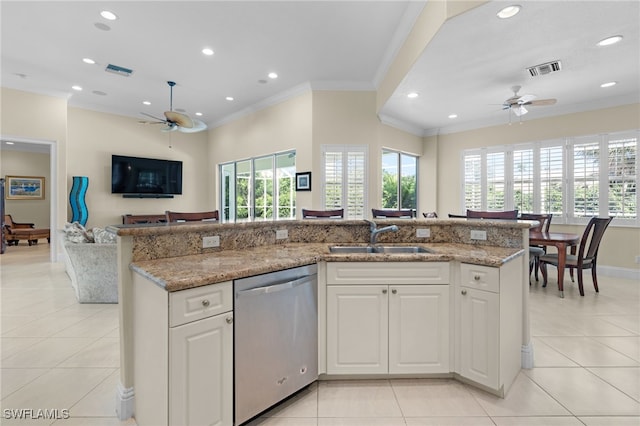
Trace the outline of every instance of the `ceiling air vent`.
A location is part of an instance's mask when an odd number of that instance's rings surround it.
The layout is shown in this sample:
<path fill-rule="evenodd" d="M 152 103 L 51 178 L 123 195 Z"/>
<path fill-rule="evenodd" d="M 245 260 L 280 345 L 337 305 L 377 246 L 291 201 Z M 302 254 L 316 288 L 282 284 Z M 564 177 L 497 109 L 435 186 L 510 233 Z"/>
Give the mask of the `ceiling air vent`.
<path fill-rule="evenodd" d="M 105 71 L 127 77 L 130 76 L 133 72 L 133 70 L 123 67 L 111 64 L 108 64 L 106 68 L 105 67 Z"/>
<path fill-rule="evenodd" d="M 559 60 L 546 63 L 537 65 L 527 68 L 527 70 L 532 78 L 537 76 L 544 75 L 559 71 L 561 70 L 561 64 Z"/>

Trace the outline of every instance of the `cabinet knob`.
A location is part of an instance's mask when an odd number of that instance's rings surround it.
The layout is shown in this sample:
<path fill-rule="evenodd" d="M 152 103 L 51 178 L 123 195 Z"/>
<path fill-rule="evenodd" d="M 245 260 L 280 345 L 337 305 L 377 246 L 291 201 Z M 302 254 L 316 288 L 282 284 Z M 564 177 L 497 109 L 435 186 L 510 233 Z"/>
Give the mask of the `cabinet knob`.
<path fill-rule="evenodd" d="M 479 281 L 481 278 L 481 276 L 479 275 L 474 275 L 474 279 L 475 281 Z"/>
<path fill-rule="evenodd" d="M 202 299 L 202 303 L 201 301 L 203 307 L 208 307 L 210 305 L 210 301 L 208 299 L 204 299 L 203 301 Z"/>
<path fill-rule="evenodd" d="M 383 289 L 382 292 L 382 294 L 387 294 L 387 289 Z"/>
<path fill-rule="evenodd" d="M 226 320 L 227 324 L 232 324 L 233 322 L 233 317 L 228 317 L 224 320 Z"/>
<path fill-rule="evenodd" d="M 466 295 L 467 294 L 467 290 L 465 289 L 464 288 L 461 292 L 462 295 Z"/>
<path fill-rule="evenodd" d="M 397 294 L 397 289 L 392 289 L 392 294 Z"/>

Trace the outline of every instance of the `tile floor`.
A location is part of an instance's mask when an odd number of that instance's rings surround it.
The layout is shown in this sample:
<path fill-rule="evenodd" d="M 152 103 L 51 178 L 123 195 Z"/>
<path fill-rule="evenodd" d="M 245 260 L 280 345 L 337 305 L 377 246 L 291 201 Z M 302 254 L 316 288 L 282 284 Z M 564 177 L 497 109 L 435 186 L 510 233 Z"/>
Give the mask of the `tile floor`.
<path fill-rule="evenodd" d="M 315 384 L 251 422 L 251 426 L 386 426 L 555 425 L 559 426 L 580 425 L 640 425 L 640 284 L 635 281 L 600 276 L 600 295 L 594 294 L 590 278 L 586 278 L 586 296 L 582 299 L 567 277 L 565 299 L 558 298 L 553 281 L 546 290 L 535 284 L 531 287 L 531 320 L 535 354 L 535 368 L 522 371 L 505 400 L 451 380 L 442 379 L 420 380 L 406 379 L 358 381 L 332 381 Z M 119 422 L 115 416 L 115 387 L 118 380 L 119 359 L 117 306 L 77 304 L 63 265 L 48 263 L 48 244 L 11 246 L 0 258 L 1 269 L 1 376 L 0 425 L 22 424 L 87 426 L 136 425 L 133 420 Z M 17 408 L 68 410 L 70 418 L 61 420 L 15 421 L 6 410 Z"/>

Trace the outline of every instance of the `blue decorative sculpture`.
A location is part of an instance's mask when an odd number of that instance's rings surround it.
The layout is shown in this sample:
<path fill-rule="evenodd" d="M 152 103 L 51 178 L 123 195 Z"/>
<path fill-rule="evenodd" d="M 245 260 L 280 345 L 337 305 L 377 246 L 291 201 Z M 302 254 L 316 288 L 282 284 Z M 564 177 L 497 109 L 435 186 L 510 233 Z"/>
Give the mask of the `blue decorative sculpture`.
<path fill-rule="evenodd" d="M 69 199 L 71 204 L 72 216 L 71 222 L 78 222 L 82 225 L 85 226 L 88 219 L 88 212 L 85 197 L 88 186 L 89 177 L 81 176 L 74 176 Z"/>

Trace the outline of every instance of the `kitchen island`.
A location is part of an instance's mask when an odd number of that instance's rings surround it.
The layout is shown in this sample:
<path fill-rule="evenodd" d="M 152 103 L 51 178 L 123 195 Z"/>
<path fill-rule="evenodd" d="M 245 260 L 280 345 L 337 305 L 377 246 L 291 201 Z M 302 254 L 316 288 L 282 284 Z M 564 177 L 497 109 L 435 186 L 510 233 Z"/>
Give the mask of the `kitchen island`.
<path fill-rule="evenodd" d="M 357 377 L 452 377 L 504 396 L 520 368 L 533 366 L 528 319 L 528 267 L 528 222 L 428 219 L 424 220 L 380 220 L 376 223 L 398 225 L 398 231 L 380 234 L 378 243 L 393 246 L 411 245 L 425 248 L 427 253 L 331 253 L 329 246 L 366 246 L 370 236 L 369 224 L 358 220 L 316 220 L 229 224 L 174 224 L 119 228 L 119 274 L 121 353 L 121 383 L 117 391 L 119 418 L 135 416 L 139 424 L 184 424 L 190 418 L 216 418 L 212 424 L 232 424 L 232 364 L 233 304 L 230 290 L 234 280 L 305 265 L 318 264 L 318 369 L 321 379 Z M 216 336 L 217 358 L 205 357 L 207 365 L 193 366 L 194 360 L 178 359 L 173 332 L 188 326 L 199 326 L 207 320 L 206 336 Z M 202 408 L 206 413 L 193 413 L 193 403 L 173 394 L 176 388 L 190 394 L 199 393 L 199 388 L 217 396 L 217 402 Z M 341 342 L 354 341 L 349 333 L 356 327 L 371 326 L 366 335 L 381 337 L 359 342 L 357 350 Z M 218 379 L 202 383 L 181 379 L 190 368 L 211 373 L 206 377 Z M 368 319 L 357 311 L 368 312 L 366 303 L 375 303 L 382 316 Z M 220 247 L 202 248 L 204 236 L 219 236 Z M 335 323 L 336 316 L 365 320 L 359 324 Z M 153 362 L 143 361 L 151 350 L 156 355 Z M 471 231 L 480 231 L 481 239 L 471 239 Z M 409 334 L 405 330 L 423 330 L 419 335 Z M 184 312 L 173 312 L 181 305 Z M 407 341 L 422 343 L 406 345 Z"/>

